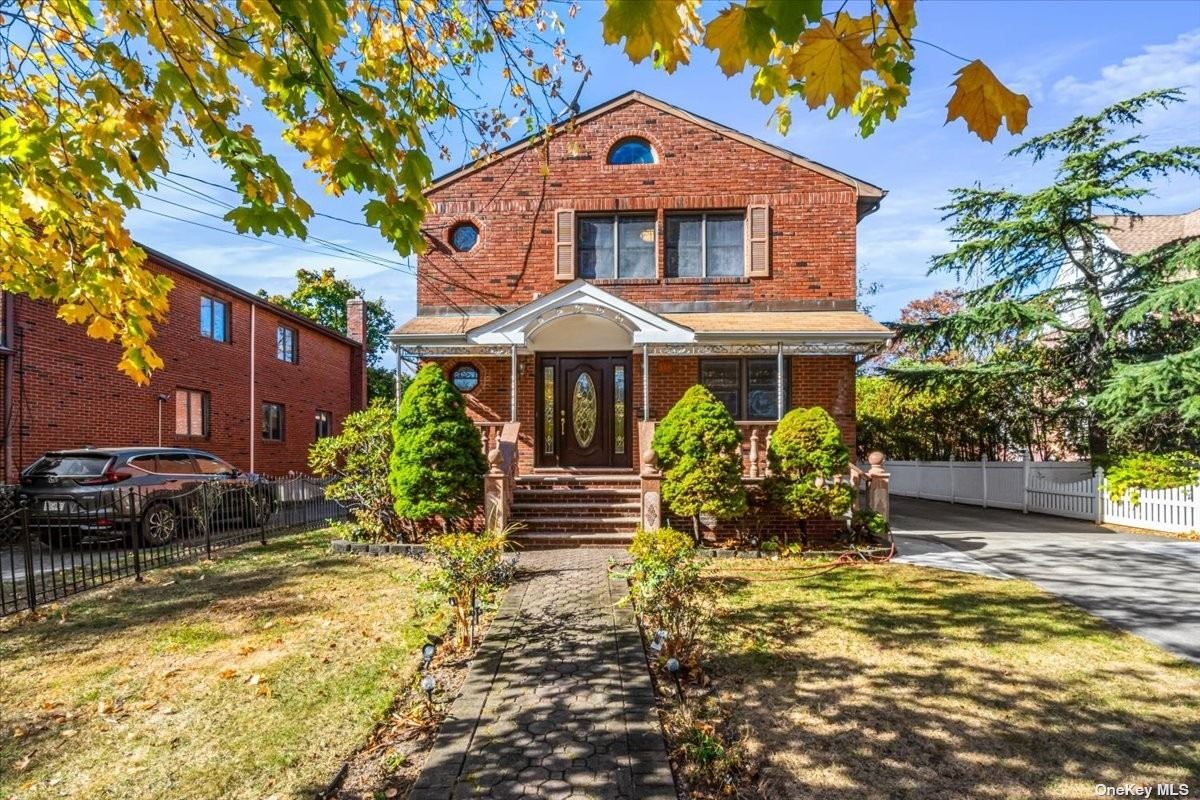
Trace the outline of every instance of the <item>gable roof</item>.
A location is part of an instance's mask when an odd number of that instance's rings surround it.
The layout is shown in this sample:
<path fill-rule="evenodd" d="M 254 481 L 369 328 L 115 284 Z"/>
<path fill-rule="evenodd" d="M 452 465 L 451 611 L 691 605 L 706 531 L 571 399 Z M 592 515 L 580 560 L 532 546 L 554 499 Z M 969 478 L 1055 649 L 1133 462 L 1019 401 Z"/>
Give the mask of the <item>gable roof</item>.
<path fill-rule="evenodd" d="M 1187 237 L 1200 237 L 1200 207 L 1190 212 L 1174 215 L 1154 215 L 1134 216 L 1102 215 L 1096 217 L 1097 222 L 1107 227 L 1106 235 L 1117 249 L 1128 255 L 1138 255 L 1149 252 L 1170 242 Z"/>
<path fill-rule="evenodd" d="M 340 332 L 234 285 L 142 243 L 135 243 L 146 253 L 148 261 L 190 277 L 197 281 L 235 296 L 248 303 L 267 310 L 296 324 L 343 343 L 360 348 L 366 345 Z"/>
<path fill-rule="evenodd" d="M 553 135 L 557 136 L 568 129 L 568 125 L 581 125 L 629 103 L 637 102 L 727 137 L 738 142 L 840 182 L 855 189 L 858 197 L 859 219 L 876 210 L 886 193 L 884 189 L 783 148 L 693 113 L 635 90 L 625 93 L 579 113 L 565 120 Z M 535 144 L 545 129 L 528 136 L 493 153 L 439 176 L 424 190 L 427 195 L 502 159 L 516 154 Z"/>

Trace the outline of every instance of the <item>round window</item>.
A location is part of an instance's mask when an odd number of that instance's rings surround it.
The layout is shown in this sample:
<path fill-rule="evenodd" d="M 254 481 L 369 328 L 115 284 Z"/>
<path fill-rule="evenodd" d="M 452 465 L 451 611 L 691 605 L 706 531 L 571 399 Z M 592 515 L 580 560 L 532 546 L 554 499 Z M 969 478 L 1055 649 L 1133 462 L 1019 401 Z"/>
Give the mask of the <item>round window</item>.
<path fill-rule="evenodd" d="M 479 236 L 479 230 L 473 223 L 462 223 L 454 228 L 451 233 L 450 240 L 454 249 L 460 252 L 466 252 L 471 250 L 476 246 Z"/>
<path fill-rule="evenodd" d="M 461 392 L 468 393 L 472 391 L 478 386 L 479 380 L 479 370 L 472 364 L 460 364 L 454 368 L 451 374 L 451 380 L 454 386 Z"/>
<path fill-rule="evenodd" d="M 650 164 L 656 163 L 653 149 L 647 140 L 637 137 L 628 137 L 618 142 L 611 150 L 608 156 L 607 163 L 611 165 Z"/>

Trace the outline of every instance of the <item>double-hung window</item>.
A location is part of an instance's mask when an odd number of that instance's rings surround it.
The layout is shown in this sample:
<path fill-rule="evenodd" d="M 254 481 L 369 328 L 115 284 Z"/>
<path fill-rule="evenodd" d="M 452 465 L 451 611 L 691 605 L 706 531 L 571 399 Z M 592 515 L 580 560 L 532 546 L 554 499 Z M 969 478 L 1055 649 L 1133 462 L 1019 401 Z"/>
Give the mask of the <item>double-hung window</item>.
<path fill-rule="evenodd" d="M 696 214 L 667 215 L 665 219 L 666 240 L 665 245 L 666 262 L 665 273 L 667 277 L 742 277 L 745 273 L 744 213 L 703 213 Z"/>
<path fill-rule="evenodd" d="M 262 404 L 262 439 L 270 441 L 282 441 L 284 437 L 284 405 L 266 402 Z"/>
<path fill-rule="evenodd" d="M 700 363 L 700 383 L 710 390 L 727 408 L 735 420 L 774 420 L 779 418 L 778 393 L 781 378 L 778 373 L 778 363 L 776 358 L 701 358 Z M 782 377 L 786 397 L 787 385 L 787 375 Z"/>
<path fill-rule="evenodd" d="M 185 389 L 176 389 L 175 394 L 175 432 L 177 436 L 200 437 L 208 437 L 210 428 L 209 392 Z"/>
<path fill-rule="evenodd" d="M 277 359 L 295 364 L 298 363 L 297 332 L 295 329 L 285 326 L 277 326 Z"/>
<path fill-rule="evenodd" d="M 202 295 L 200 307 L 200 332 L 202 337 L 221 342 L 229 342 L 229 303 Z"/>
<path fill-rule="evenodd" d="M 333 420 L 332 413 L 324 410 L 317 410 L 315 414 L 315 441 L 332 435 Z"/>
<path fill-rule="evenodd" d="M 656 278 L 655 251 L 655 216 L 639 215 L 612 215 L 579 217 L 577 221 L 577 276 L 588 279 Z"/>

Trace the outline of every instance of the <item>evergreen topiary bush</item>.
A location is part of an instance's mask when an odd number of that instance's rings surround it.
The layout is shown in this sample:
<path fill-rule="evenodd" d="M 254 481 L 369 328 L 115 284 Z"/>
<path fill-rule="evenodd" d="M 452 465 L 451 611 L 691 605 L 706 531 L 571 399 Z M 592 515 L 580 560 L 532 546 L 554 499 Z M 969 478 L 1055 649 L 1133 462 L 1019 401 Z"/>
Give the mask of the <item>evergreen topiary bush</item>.
<path fill-rule="evenodd" d="M 852 504 L 853 494 L 850 485 L 834 483 L 834 478 L 846 474 L 849 463 L 849 452 L 842 440 L 840 430 L 830 415 L 820 406 L 806 409 L 798 408 L 787 413 L 774 430 L 768 453 L 771 476 L 766 482 L 767 493 L 790 515 L 802 519 L 831 519 L 845 514 Z"/>
<path fill-rule="evenodd" d="M 708 514 L 724 521 L 745 515 L 747 507 L 746 494 L 742 482 L 741 433 L 725 406 L 705 387 L 697 385 L 690 388 L 656 427 L 652 445 L 663 473 L 662 499 L 665 506 L 673 513 L 693 518 L 693 535 L 699 542 L 699 514 Z"/>
<path fill-rule="evenodd" d="M 445 378 L 437 365 L 427 365 L 420 370 L 406 390 L 395 418 L 393 433 L 394 446 L 390 462 L 390 484 L 397 516 L 420 526 L 439 520 L 444 530 L 448 522 L 473 515 L 483 502 L 483 477 L 487 469 L 480 432 L 467 416 L 463 396 Z"/>

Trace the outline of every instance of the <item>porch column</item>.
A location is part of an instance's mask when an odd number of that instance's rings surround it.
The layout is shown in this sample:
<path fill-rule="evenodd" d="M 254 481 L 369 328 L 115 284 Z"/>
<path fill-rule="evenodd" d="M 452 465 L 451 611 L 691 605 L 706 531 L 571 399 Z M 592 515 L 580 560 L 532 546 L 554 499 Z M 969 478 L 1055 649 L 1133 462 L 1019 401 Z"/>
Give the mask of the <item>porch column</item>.
<path fill-rule="evenodd" d="M 783 343 L 779 342 L 777 348 L 777 419 L 781 420 L 785 413 L 785 363 Z"/>
<path fill-rule="evenodd" d="M 512 343 L 511 348 L 510 383 L 510 422 L 516 422 L 518 413 L 517 404 L 518 359 L 517 352 L 517 345 Z"/>
<path fill-rule="evenodd" d="M 650 365 L 649 348 L 648 344 L 643 344 L 642 384 L 643 402 L 643 421 L 648 421 L 650 418 L 650 386 L 649 373 Z"/>
<path fill-rule="evenodd" d="M 394 397 L 396 410 L 398 411 L 401 400 L 401 373 L 403 356 L 401 347 L 396 344 L 396 362 L 394 386 Z"/>

